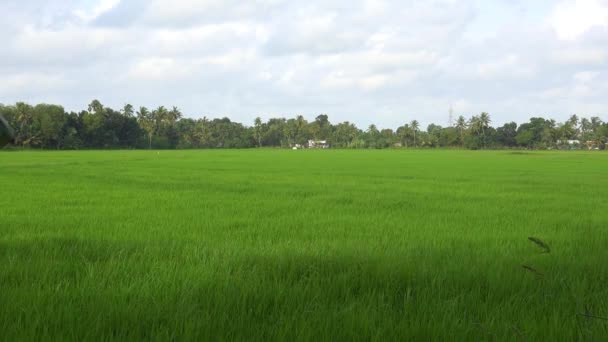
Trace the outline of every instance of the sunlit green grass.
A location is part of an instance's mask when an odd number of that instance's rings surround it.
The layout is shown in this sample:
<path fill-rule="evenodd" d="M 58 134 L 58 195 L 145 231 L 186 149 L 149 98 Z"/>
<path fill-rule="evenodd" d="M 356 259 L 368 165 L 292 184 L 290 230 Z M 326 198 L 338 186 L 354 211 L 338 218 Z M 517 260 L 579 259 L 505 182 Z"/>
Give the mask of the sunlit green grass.
<path fill-rule="evenodd" d="M 600 152 L 378 151 L 309 151 L 253 150 L 223 151 L 0 152 L 0 339 L 7 340 L 269 340 L 548 340 L 608 340 L 608 320 L 586 316 L 608 317 L 608 155 Z M 545 253 L 528 240 L 531 235 L 549 243 L 552 253 Z M 529 265 L 543 276 L 522 268 Z"/>

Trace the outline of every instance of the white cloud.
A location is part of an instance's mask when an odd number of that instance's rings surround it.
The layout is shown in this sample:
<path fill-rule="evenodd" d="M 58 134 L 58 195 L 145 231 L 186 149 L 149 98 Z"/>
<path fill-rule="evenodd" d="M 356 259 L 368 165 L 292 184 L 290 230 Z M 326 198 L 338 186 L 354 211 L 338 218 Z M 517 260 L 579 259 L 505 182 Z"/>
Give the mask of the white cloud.
<path fill-rule="evenodd" d="M 136 62 L 134 66 L 128 71 L 128 77 L 137 80 L 144 80 L 161 81 L 171 79 L 178 79 L 183 78 L 190 74 L 194 71 L 192 64 L 190 66 L 170 58 L 150 57 L 152 58 L 146 58 L 140 61 Z"/>
<path fill-rule="evenodd" d="M 0 84 L 0 94 L 14 96 L 18 99 L 21 99 L 34 93 L 41 92 L 57 91 L 69 85 L 70 81 L 66 80 L 62 75 L 47 73 L 23 72 L 23 73 L 4 75 Z"/>
<path fill-rule="evenodd" d="M 588 83 L 593 81 L 599 76 L 599 72 L 589 71 L 582 71 L 574 74 L 574 78 L 577 82 L 584 83 Z"/>
<path fill-rule="evenodd" d="M 535 66 L 528 63 L 515 54 L 510 54 L 504 57 L 496 59 L 490 62 L 479 63 L 477 67 L 477 72 L 478 78 L 495 80 L 499 79 L 509 79 L 513 78 L 520 79 L 529 79 L 535 76 L 536 70 Z"/>
<path fill-rule="evenodd" d="M 229 21 L 266 15 L 274 9 L 283 4 L 284 0 L 258 0 L 252 1 L 230 0 L 150 0 L 143 14 L 145 20 L 158 24 L 162 24 L 174 26 L 186 26 L 194 23 L 207 22 L 205 23 L 214 22 Z"/>
<path fill-rule="evenodd" d="M 122 0 L 100 0 L 94 7 L 89 10 L 77 9 L 73 11 L 74 15 L 86 22 L 90 22 L 90 21 L 94 20 L 103 14 L 109 11 L 118 5 Z"/>
<path fill-rule="evenodd" d="M 557 34 L 560 39 L 569 40 L 575 39 L 594 27 L 600 27 L 604 28 L 608 27 L 608 4 L 599 0 L 570 0 L 559 3 L 555 8 L 550 18 L 550 21 Z"/>
<path fill-rule="evenodd" d="M 606 66 L 608 62 L 608 51 L 607 47 L 603 46 L 583 47 L 575 45 L 568 45 L 568 46 L 557 49 L 554 52 L 550 57 L 550 60 L 554 63 L 559 65 L 592 66 Z"/>
<path fill-rule="evenodd" d="M 333 120 L 351 120 L 364 127 L 373 122 L 383 127 L 401 124 L 415 118 L 424 124 L 434 121 L 445 125 L 449 106 L 453 105 L 458 114 L 470 115 L 482 111 L 491 112 L 495 123 L 525 120 L 532 114 L 566 117 L 573 111 L 607 109 L 608 101 L 601 95 L 608 92 L 608 2 L 604 0 L 564 0 L 558 3 L 493 0 L 484 1 L 334 0 L 299 2 L 280 0 L 100 0 L 3 0 L 0 5 L 6 19 L 0 23 L 0 36 L 5 46 L 0 57 L 0 73 L 5 81 L 0 88 L 0 102 L 11 102 L 24 96 L 42 101 L 58 100 L 69 109 L 79 109 L 94 97 L 111 106 L 119 106 L 128 101 L 136 105 L 178 105 L 189 115 L 224 115 L 249 123 L 256 114 L 289 115 L 299 113 L 312 117 L 326 111 Z"/>

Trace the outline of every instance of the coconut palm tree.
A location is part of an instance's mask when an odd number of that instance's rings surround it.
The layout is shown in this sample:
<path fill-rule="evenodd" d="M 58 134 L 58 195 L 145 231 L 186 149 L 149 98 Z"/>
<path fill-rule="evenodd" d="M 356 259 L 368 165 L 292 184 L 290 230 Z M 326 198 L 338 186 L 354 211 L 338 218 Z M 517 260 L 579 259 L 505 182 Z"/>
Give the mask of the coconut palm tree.
<path fill-rule="evenodd" d="M 166 121 L 168 118 L 168 110 L 163 106 L 159 106 L 157 109 L 152 111 L 152 114 L 156 121 L 156 123 L 157 127 L 161 127 L 162 123 Z"/>
<path fill-rule="evenodd" d="M 168 113 L 168 118 L 170 122 L 174 124 L 175 122 L 180 121 L 178 120 L 182 118 L 182 112 L 175 106 L 173 106 L 171 110 Z"/>
<path fill-rule="evenodd" d="M 481 132 L 481 122 L 479 116 L 473 115 L 469 120 L 468 126 L 471 134 L 474 134 L 475 136 L 479 136 Z"/>
<path fill-rule="evenodd" d="M 415 147 L 417 147 L 416 134 L 419 128 L 419 122 L 416 120 L 414 120 L 410 122 L 410 126 L 413 132 L 414 142 Z"/>
<path fill-rule="evenodd" d="M 410 127 L 408 123 L 397 129 L 397 133 L 400 139 L 401 143 L 403 147 L 407 147 L 407 142 L 410 132 Z"/>
<path fill-rule="evenodd" d="M 602 120 L 599 117 L 595 116 L 596 117 L 591 117 L 591 127 L 594 132 L 595 132 L 600 128 L 602 124 Z"/>
<path fill-rule="evenodd" d="M 151 149 L 151 145 L 152 137 L 154 133 L 155 129 L 155 121 L 150 112 L 146 107 L 142 106 L 137 112 L 137 119 L 138 123 L 143 129 L 147 133 L 149 140 L 149 149 Z"/>
<path fill-rule="evenodd" d="M 256 117 L 254 121 L 254 136 L 256 141 L 258 145 L 258 147 L 262 147 L 262 125 L 263 125 L 262 121 L 260 117 Z"/>
<path fill-rule="evenodd" d="M 567 123 L 573 130 L 574 131 L 572 139 L 577 139 L 579 136 L 579 119 L 577 115 L 575 114 L 571 116 L 567 122 Z"/>
<path fill-rule="evenodd" d="M 481 129 L 483 140 L 484 148 L 486 143 L 486 139 L 485 130 L 490 127 L 491 120 L 489 114 L 485 112 L 482 112 L 479 117 L 479 124 Z"/>
<path fill-rule="evenodd" d="M 299 144 L 305 143 L 305 139 L 304 134 L 306 129 L 307 123 L 305 119 L 302 115 L 298 115 L 296 118 L 296 131 L 295 135 L 296 139 L 296 143 L 301 143 Z"/>
<path fill-rule="evenodd" d="M 464 116 L 460 115 L 457 120 L 456 123 L 456 127 L 459 133 L 459 135 L 461 146 L 464 145 L 464 133 L 467 128 L 467 124 L 466 120 Z"/>
<path fill-rule="evenodd" d="M 27 145 L 31 140 L 32 137 L 30 136 L 31 128 L 34 119 L 32 106 L 22 102 L 18 102 L 15 107 L 16 111 L 16 124 L 18 124 L 17 133 L 15 139 L 17 144 L 21 144 L 23 146 Z"/>
<path fill-rule="evenodd" d="M 133 105 L 129 104 L 125 104 L 121 110 L 121 112 L 124 116 L 129 117 L 133 117 L 134 111 Z"/>
<path fill-rule="evenodd" d="M 97 114 L 100 115 L 104 113 L 104 107 L 99 100 L 95 99 L 88 105 L 88 109 L 89 113 L 93 114 Z"/>
<path fill-rule="evenodd" d="M 601 140 L 601 132 L 602 122 L 600 118 L 598 117 L 591 117 L 590 124 L 591 122 L 591 128 L 593 139 L 594 141 L 595 139 L 596 144 L 599 145 Z"/>

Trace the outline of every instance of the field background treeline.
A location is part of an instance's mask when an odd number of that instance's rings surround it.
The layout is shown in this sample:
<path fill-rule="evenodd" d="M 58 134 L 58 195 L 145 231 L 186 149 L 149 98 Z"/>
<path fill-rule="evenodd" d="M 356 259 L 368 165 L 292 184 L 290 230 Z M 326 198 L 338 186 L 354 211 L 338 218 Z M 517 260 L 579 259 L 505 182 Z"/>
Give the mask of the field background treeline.
<path fill-rule="evenodd" d="M 608 125 L 598 117 L 583 118 L 573 115 L 564 123 L 540 117 L 534 117 L 519 125 L 513 121 L 500 127 L 492 127 L 490 114 L 484 113 L 466 118 L 460 115 L 448 128 L 432 123 L 424 129 L 415 119 L 395 129 L 380 129 L 374 124 L 363 130 L 349 121 L 332 124 L 326 114 L 319 115 L 312 121 L 308 121 L 301 115 L 291 118 L 272 118 L 264 123 L 258 116 L 251 126 L 232 121 L 228 117 L 211 119 L 206 118 L 196 119 L 184 117 L 177 107 L 167 108 L 162 106 L 152 110 L 145 107 L 136 108 L 128 103 L 120 111 L 104 106 L 99 100 L 93 100 L 86 109 L 79 112 L 67 112 L 62 106 L 47 104 L 32 105 L 21 102 L 11 105 L 0 105 L 0 112 L 14 129 L 16 134 L 15 143 L 16 147 L 51 149 L 127 149 L 144 148 L 167 149 L 212 148 L 291 147 L 298 144 L 305 145 L 308 140 L 326 140 L 334 148 L 369 148 L 376 149 L 400 147 L 490 149 L 514 148 L 537 149 L 605 149 L 608 142 Z"/>

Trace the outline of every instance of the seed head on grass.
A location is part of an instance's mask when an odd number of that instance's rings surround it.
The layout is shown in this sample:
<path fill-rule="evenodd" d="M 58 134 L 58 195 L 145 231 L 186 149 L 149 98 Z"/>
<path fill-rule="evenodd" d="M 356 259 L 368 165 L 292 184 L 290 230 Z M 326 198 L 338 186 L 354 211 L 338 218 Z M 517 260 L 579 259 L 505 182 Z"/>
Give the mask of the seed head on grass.
<path fill-rule="evenodd" d="M 550 247 L 544 242 L 540 239 L 535 237 L 529 237 L 528 239 L 534 243 L 540 248 L 544 250 L 544 253 L 550 253 Z"/>
<path fill-rule="evenodd" d="M 526 265 L 522 265 L 522 269 L 523 268 L 528 271 L 538 276 L 543 276 L 543 274 L 534 268 L 530 266 Z"/>

